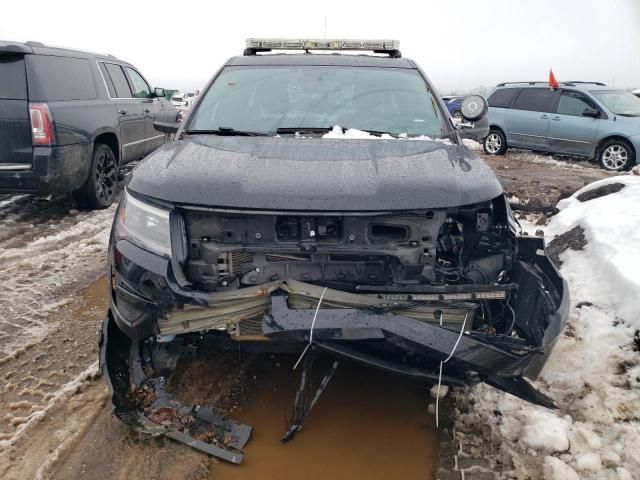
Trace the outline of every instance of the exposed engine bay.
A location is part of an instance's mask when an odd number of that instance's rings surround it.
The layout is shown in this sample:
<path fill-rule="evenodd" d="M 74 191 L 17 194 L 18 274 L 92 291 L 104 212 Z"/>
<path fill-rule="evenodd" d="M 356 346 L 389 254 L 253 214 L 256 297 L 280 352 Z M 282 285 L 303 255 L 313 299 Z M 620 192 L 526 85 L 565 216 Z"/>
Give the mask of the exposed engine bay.
<path fill-rule="evenodd" d="M 171 217 L 172 258 L 158 262 L 124 240 L 115 242 L 112 266 L 112 307 L 103 328 L 101 352 L 117 415 L 136 430 L 151 435 L 164 434 L 228 461 L 239 463 L 252 428 L 218 416 L 210 407 L 186 406 L 168 397 L 163 386 L 180 356 L 211 345 L 245 351 L 297 353 L 303 366 L 301 386 L 284 440 L 292 439 L 339 364 L 337 359 L 312 396 L 307 371 L 320 351 L 439 384 L 469 386 L 481 381 L 537 404 L 554 409 L 554 401 L 533 388 L 523 377 L 536 379 L 565 320 L 568 300 L 566 285 L 544 253 L 543 239 L 516 236 L 516 222 L 503 195 L 486 203 L 453 208 L 394 212 L 325 214 L 280 212 L 230 211 L 188 207 L 176 208 Z M 152 422 L 153 412 L 169 410 L 188 421 L 191 431 L 163 429 Z M 152 391 L 156 402 L 145 407 L 151 418 L 135 407 L 132 392 Z"/>
<path fill-rule="evenodd" d="M 401 285 L 490 284 L 498 280 L 498 276 L 511 270 L 516 253 L 515 234 L 510 228 L 502 197 L 486 204 L 445 210 L 429 210 L 394 214 L 335 216 L 212 213 L 196 211 L 184 211 L 188 245 L 185 272 L 187 279 L 205 291 L 224 290 L 289 278 L 304 281 L 317 282 L 351 290 L 357 285 Z"/>
<path fill-rule="evenodd" d="M 307 282 L 349 292 L 377 293 L 380 298 L 395 302 L 399 309 L 408 302 L 437 301 L 448 287 L 461 286 L 455 293 L 460 300 L 480 300 L 483 296 L 480 328 L 505 334 L 514 317 L 511 301 L 511 287 L 502 289 L 502 293 L 494 291 L 492 287 L 510 284 L 517 253 L 515 230 L 503 197 L 499 197 L 493 201 L 461 208 L 367 215 L 323 215 L 245 214 L 183 210 L 186 258 L 181 261 L 186 279 L 198 289 L 208 292 L 221 292 L 286 280 Z"/>

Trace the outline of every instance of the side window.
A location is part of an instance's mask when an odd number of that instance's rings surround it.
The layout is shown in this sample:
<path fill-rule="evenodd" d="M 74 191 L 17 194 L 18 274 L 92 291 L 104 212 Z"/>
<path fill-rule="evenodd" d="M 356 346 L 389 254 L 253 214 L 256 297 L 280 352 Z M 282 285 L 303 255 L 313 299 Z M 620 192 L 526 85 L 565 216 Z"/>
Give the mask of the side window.
<path fill-rule="evenodd" d="M 46 55 L 27 55 L 27 74 L 30 99 L 36 101 L 81 100 L 95 99 L 97 95 L 93 73 L 88 59 L 82 58 Z"/>
<path fill-rule="evenodd" d="M 109 96 L 113 98 L 117 97 L 117 96 L 114 85 L 108 72 L 104 63 L 99 63 L 102 75 L 109 93 Z"/>
<path fill-rule="evenodd" d="M 562 91 L 560 99 L 557 108 L 557 113 L 566 115 L 581 116 L 585 109 L 590 108 L 597 108 L 594 102 L 592 101 L 582 93 L 574 91 L 566 91 Z"/>
<path fill-rule="evenodd" d="M 494 91 L 488 99 L 488 103 L 490 107 L 509 108 L 512 100 L 517 93 L 519 89 L 515 88 L 504 88 Z"/>
<path fill-rule="evenodd" d="M 129 67 L 125 67 L 128 75 L 130 79 L 133 86 L 134 91 L 133 96 L 136 98 L 147 98 L 151 97 L 150 88 L 146 82 L 138 72 Z"/>
<path fill-rule="evenodd" d="M 546 88 L 524 88 L 517 97 L 512 108 L 514 109 L 541 112 L 551 112 L 556 91 Z"/>
<path fill-rule="evenodd" d="M 115 64 L 105 63 L 105 67 L 113 84 L 117 98 L 132 98 L 132 94 L 124 73 L 121 66 Z"/>

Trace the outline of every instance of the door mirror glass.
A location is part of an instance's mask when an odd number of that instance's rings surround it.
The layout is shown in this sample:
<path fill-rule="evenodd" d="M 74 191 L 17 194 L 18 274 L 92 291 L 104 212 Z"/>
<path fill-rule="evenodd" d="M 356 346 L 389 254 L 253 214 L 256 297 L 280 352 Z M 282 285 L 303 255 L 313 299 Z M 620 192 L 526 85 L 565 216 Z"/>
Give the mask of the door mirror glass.
<path fill-rule="evenodd" d="M 155 87 L 154 92 L 155 97 L 161 98 L 165 97 L 165 92 L 164 88 L 156 88 Z"/>
<path fill-rule="evenodd" d="M 600 117 L 600 113 L 597 109 L 593 108 L 587 108 L 582 112 L 582 116 L 590 117 L 594 118 L 598 118 Z"/>

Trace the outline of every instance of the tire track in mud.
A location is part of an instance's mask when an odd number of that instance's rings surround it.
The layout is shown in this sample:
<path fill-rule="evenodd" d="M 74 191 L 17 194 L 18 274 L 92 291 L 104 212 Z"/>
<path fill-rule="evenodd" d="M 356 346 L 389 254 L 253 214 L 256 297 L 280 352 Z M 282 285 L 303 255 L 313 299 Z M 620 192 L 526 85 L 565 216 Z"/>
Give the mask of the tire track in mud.
<path fill-rule="evenodd" d="M 104 312 L 104 293 L 96 294 L 98 290 L 107 288 L 104 280 L 78 294 L 78 290 L 104 273 L 106 264 L 106 245 L 115 207 L 103 211 L 79 212 L 73 209 L 73 201 L 67 196 L 51 196 L 44 199 L 29 195 L 0 196 L 0 350 L 0 478 L 22 479 L 48 478 L 50 471 L 64 451 L 102 409 L 107 394 L 103 385 L 91 382 L 97 376 L 96 345 L 98 326 Z M 100 304 L 91 304 L 94 297 L 100 297 Z"/>

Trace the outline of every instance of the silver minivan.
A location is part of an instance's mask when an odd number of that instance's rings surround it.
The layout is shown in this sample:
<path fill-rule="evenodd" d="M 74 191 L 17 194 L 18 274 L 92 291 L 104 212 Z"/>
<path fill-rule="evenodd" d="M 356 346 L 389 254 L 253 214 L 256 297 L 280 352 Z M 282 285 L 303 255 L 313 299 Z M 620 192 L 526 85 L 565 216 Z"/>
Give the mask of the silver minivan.
<path fill-rule="evenodd" d="M 583 157 L 598 161 L 604 170 L 617 171 L 629 169 L 635 165 L 640 147 L 640 99 L 627 91 L 613 89 L 600 82 L 584 82 L 574 81 L 561 83 L 557 89 L 549 88 L 547 82 L 506 82 L 500 84 L 488 95 L 490 132 L 483 141 L 484 151 L 490 155 L 502 155 L 511 147 Z"/>

